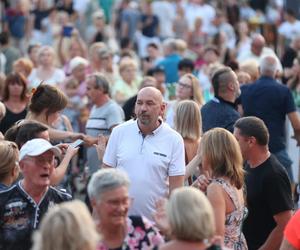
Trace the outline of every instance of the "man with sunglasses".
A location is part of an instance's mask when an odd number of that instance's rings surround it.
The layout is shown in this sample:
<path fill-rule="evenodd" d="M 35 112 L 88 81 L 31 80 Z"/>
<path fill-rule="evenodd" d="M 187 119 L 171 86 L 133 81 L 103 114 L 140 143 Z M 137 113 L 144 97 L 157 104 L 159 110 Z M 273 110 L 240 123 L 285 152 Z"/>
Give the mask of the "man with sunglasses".
<path fill-rule="evenodd" d="M 31 237 L 32 233 L 38 226 L 42 218 L 49 208 L 55 204 L 70 200 L 72 197 L 68 194 L 62 191 L 56 189 L 50 186 L 50 176 L 53 171 L 55 163 L 54 158 L 55 155 L 60 155 L 60 149 L 50 144 L 47 140 L 38 138 L 28 141 L 21 148 L 19 157 L 20 161 L 19 164 L 24 178 L 7 190 L 0 192 L 0 249 L 21 249 L 26 250 L 31 248 Z"/>

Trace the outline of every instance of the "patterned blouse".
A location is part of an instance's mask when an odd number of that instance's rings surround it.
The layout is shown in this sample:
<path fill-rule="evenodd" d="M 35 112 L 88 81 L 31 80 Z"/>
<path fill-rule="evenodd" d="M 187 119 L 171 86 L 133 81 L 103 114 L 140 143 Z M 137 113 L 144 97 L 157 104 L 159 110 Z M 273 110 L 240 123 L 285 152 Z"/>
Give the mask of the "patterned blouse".
<path fill-rule="evenodd" d="M 242 232 L 242 225 L 248 213 L 248 209 L 244 205 L 239 203 L 236 190 L 232 185 L 223 179 L 219 178 L 212 181 L 216 183 L 222 186 L 222 187 L 229 196 L 235 206 L 235 210 L 230 213 L 226 215 L 225 222 L 225 226 L 224 243 L 225 247 L 235 250 L 246 250 L 248 249 L 246 241 L 244 236 Z"/>
<path fill-rule="evenodd" d="M 130 250 L 135 249 L 148 250 L 155 248 L 165 242 L 163 238 L 158 231 L 152 224 L 152 223 L 145 218 L 140 216 L 129 216 L 127 219 L 127 235 L 124 240 L 122 246 L 118 247 L 119 248 L 110 249 L 101 241 L 97 247 L 97 250 Z"/>

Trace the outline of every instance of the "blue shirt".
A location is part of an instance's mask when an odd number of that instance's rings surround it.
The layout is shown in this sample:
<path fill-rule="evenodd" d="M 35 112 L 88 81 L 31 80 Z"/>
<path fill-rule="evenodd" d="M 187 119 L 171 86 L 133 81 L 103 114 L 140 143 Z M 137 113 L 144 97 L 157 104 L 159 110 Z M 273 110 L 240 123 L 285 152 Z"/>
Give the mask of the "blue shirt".
<path fill-rule="evenodd" d="M 171 54 L 167 56 L 162 60 L 158 63 L 158 66 L 162 66 L 164 68 L 165 72 L 166 79 L 166 83 L 170 83 L 177 82 L 179 78 L 178 73 L 178 65 L 181 59 L 182 59 L 180 55 L 176 54 Z"/>
<path fill-rule="evenodd" d="M 269 147 L 271 152 L 275 153 L 281 150 L 285 149 L 285 121 L 286 115 L 292 112 L 296 111 L 295 105 L 291 91 L 284 85 L 272 78 L 263 76 L 252 84 L 244 85 L 241 88 L 242 93 L 241 96 L 241 101 L 243 108 L 244 112 L 244 116 L 256 116 L 264 121 L 269 131 L 270 136 Z"/>
<path fill-rule="evenodd" d="M 203 133 L 204 133 L 209 130 L 216 127 L 220 127 L 226 129 L 231 132 L 233 132 L 233 127 L 236 120 L 240 118 L 240 115 L 236 109 L 234 103 L 231 103 L 226 101 L 219 97 L 214 97 L 214 98 L 201 107 L 201 111 L 202 121 L 202 125 Z"/>

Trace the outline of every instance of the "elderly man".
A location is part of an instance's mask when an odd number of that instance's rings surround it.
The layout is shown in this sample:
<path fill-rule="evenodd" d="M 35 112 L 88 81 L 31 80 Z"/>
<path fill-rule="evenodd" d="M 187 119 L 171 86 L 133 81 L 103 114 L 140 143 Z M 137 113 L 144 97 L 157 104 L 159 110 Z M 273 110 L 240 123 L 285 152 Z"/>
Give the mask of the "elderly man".
<path fill-rule="evenodd" d="M 243 226 L 243 231 L 246 238 L 249 250 L 266 249 L 279 249 L 283 235 L 283 231 L 292 214 L 293 205 L 290 181 L 285 170 L 275 156 L 271 154 L 268 148 L 269 135 L 267 127 L 262 120 L 256 117 L 245 117 L 240 119 L 235 123 L 234 134 L 240 146 L 243 157 L 246 162 L 245 168 L 246 172 L 245 178 L 247 198 L 247 205 L 249 212 Z"/>
<path fill-rule="evenodd" d="M 260 64 L 261 61 L 264 57 L 269 56 L 273 56 L 276 60 L 277 64 L 277 68 L 281 73 L 282 71 L 282 67 L 281 63 L 279 59 L 276 55 L 274 51 L 270 48 L 266 46 L 266 42 L 264 37 L 260 34 L 254 34 L 252 38 L 250 48 L 246 49 L 239 55 L 237 59 L 239 63 L 243 63 L 244 61 L 253 60 Z"/>
<path fill-rule="evenodd" d="M 70 200 L 72 197 L 68 194 L 58 190 L 50 186 L 50 176 L 53 171 L 54 165 L 54 156 L 60 154 L 60 149 L 50 144 L 47 140 L 41 139 L 33 139 L 24 144 L 20 151 L 20 167 L 24 178 L 12 187 L 4 191 L 0 192 L 0 249 L 20 250 L 18 249 L 26 250 L 31 248 L 31 235 L 33 230 L 37 228 L 42 218 L 49 208 L 55 204 Z"/>
<path fill-rule="evenodd" d="M 173 189 L 182 186 L 184 181 L 185 168 L 184 157 L 184 146 L 182 137 L 162 121 L 160 117 L 164 114 L 165 106 L 161 92 L 155 88 L 151 87 L 145 87 L 139 91 L 137 98 L 135 109 L 137 120 L 131 120 L 115 128 L 110 136 L 103 160 L 105 167 L 113 167 L 122 169 L 127 172 L 132 183 L 129 192 L 134 201 L 129 214 L 136 215 L 143 215 L 152 220 L 152 215 L 155 210 L 155 203 L 159 198 L 168 196 Z"/>
<path fill-rule="evenodd" d="M 299 137 L 300 125 L 300 121 L 291 92 L 288 88 L 276 80 L 275 77 L 278 70 L 277 67 L 277 59 L 273 56 L 265 56 L 260 63 L 260 69 L 261 77 L 252 84 L 244 85 L 241 88 L 242 92 L 241 97 L 241 103 L 243 108 L 244 116 L 254 116 L 258 117 L 264 121 L 269 131 L 270 135 L 269 147 L 271 152 L 276 156 L 281 163 L 287 170 L 291 181 L 293 181 L 293 176 L 291 168 L 292 162 L 287 153 L 286 148 L 285 128 L 286 114 L 288 117 L 294 130 L 296 136 Z"/>
<path fill-rule="evenodd" d="M 96 144 L 98 139 L 97 136 L 101 134 L 107 136 L 111 133 L 113 127 L 123 122 L 124 118 L 124 113 L 122 109 L 115 101 L 111 99 L 109 94 L 110 92 L 109 83 L 106 77 L 102 74 L 98 73 L 94 73 L 87 78 L 87 94 L 94 105 L 91 110 L 89 118 L 86 125 L 87 140 L 90 145 Z M 90 174 L 92 174 L 98 170 L 101 164 L 97 156 L 96 149 L 90 146 L 87 151 L 87 158 Z"/>
<path fill-rule="evenodd" d="M 203 132 L 205 132 L 212 128 L 221 127 L 233 132 L 233 126 L 235 122 L 240 116 L 238 112 L 236 107 L 235 102 L 237 98 L 240 94 L 240 89 L 236 74 L 228 67 L 224 67 L 217 70 L 214 74 L 212 78 L 212 83 L 214 90 L 215 97 L 207 103 L 201 108 L 202 124 Z"/>

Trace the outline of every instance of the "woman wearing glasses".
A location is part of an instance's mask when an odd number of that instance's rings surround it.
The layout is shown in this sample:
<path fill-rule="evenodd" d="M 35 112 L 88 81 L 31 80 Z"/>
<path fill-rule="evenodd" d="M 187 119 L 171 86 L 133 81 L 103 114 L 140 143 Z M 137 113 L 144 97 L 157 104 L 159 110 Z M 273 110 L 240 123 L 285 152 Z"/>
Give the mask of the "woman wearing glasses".
<path fill-rule="evenodd" d="M 185 100 L 192 100 L 196 102 L 199 106 L 199 110 L 204 103 L 204 101 L 200 87 L 200 84 L 198 80 L 194 75 L 190 74 L 185 74 L 180 78 L 178 83 L 176 85 L 176 100 L 174 100 L 168 103 L 167 107 L 166 118 L 166 122 L 172 127 L 174 127 L 174 118 L 177 106 L 180 101 Z"/>

